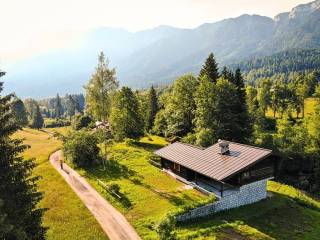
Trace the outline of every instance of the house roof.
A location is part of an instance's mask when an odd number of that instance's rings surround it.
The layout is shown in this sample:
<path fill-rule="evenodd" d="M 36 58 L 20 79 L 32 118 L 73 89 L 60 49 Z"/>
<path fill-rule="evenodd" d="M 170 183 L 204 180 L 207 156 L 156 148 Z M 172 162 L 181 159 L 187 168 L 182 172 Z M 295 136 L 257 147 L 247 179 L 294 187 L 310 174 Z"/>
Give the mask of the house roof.
<path fill-rule="evenodd" d="M 161 157 L 181 165 L 216 180 L 221 181 L 263 159 L 271 154 L 272 150 L 265 149 L 233 142 L 229 142 L 229 153 L 221 155 L 220 151 L 219 142 L 205 149 L 196 147 L 191 145 L 178 142 L 174 143 L 155 151 L 155 154 Z"/>

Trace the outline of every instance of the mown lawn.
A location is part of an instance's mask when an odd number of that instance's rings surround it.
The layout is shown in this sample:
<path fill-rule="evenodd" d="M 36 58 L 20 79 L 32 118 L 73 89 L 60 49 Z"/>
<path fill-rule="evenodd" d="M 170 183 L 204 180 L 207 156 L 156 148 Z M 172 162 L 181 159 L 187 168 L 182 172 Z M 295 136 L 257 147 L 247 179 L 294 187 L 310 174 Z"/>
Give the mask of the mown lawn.
<path fill-rule="evenodd" d="M 320 202 L 315 200 L 294 188 L 271 181 L 268 184 L 268 190 L 272 193 L 272 197 L 254 204 L 223 212 L 217 214 L 212 217 L 179 226 L 177 232 L 180 239 L 241 239 L 246 240 L 279 239 L 286 239 L 290 240 L 299 239 L 319 239 L 320 231 Z"/>
<path fill-rule="evenodd" d="M 91 240 L 102 239 L 107 239 L 104 233 L 95 219 L 81 201 L 63 179 L 50 164 L 48 158 L 50 154 L 61 147 L 61 142 L 49 136 L 48 133 L 41 131 L 29 129 L 25 129 L 15 134 L 15 138 L 23 138 L 25 139 L 24 143 L 32 146 L 24 154 L 25 158 L 35 158 L 38 165 L 34 171 L 34 175 L 41 176 L 42 178 L 39 182 L 40 191 L 44 192 L 44 197 L 40 204 L 41 207 L 48 208 L 44 216 L 44 225 L 48 227 L 47 238 L 49 240 L 67 240 L 71 239 L 84 240 L 93 239 Z M 66 132 L 66 128 L 59 128 L 58 131 L 62 133 Z"/>
<path fill-rule="evenodd" d="M 183 184 L 177 181 L 149 163 L 148 161 L 154 150 L 167 145 L 163 138 L 152 136 L 150 140 L 146 137 L 142 139 L 137 143 L 126 142 L 114 144 L 109 148 L 109 158 L 106 170 L 104 172 L 102 166 L 86 170 L 82 169 L 77 171 L 87 178 L 94 187 L 108 200 L 122 212 L 133 225 L 143 239 L 157 239 L 157 235 L 154 228 L 159 221 L 168 213 L 184 206 L 191 205 L 202 200 L 208 199 L 208 197 L 192 189 L 185 189 Z M 123 199 L 121 200 L 111 196 L 101 185 L 99 185 L 97 179 L 101 180 L 107 184 L 114 183 L 119 184 L 121 193 L 123 193 Z"/>
<path fill-rule="evenodd" d="M 307 116 L 313 113 L 314 113 L 316 104 L 318 100 L 315 98 L 307 98 L 304 103 L 305 111 L 305 116 Z M 273 118 L 273 113 L 272 109 L 268 109 L 267 113 L 266 111 L 266 116 L 272 118 Z M 295 119 L 296 116 L 296 113 L 294 112 L 293 111 L 292 115 Z M 276 118 L 279 118 L 280 116 L 281 115 L 277 113 L 276 116 Z M 300 113 L 299 118 L 303 117 L 302 116 L 302 113 Z"/>

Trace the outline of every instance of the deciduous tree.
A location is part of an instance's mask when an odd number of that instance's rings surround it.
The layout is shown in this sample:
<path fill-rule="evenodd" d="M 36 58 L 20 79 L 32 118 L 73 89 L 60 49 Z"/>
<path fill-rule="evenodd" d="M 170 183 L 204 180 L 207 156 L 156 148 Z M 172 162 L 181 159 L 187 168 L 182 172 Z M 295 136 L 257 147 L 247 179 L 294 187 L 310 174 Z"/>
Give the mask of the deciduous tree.
<path fill-rule="evenodd" d="M 110 119 L 112 133 L 117 140 L 122 140 L 125 138 L 137 138 L 143 135 L 144 131 L 143 117 L 140 114 L 140 109 L 139 102 L 136 95 L 132 91 L 129 87 L 123 87 L 120 91 L 116 93 L 114 102 L 113 102 L 111 114 Z"/>
<path fill-rule="evenodd" d="M 113 92 L 117 89 L 118 85 L 116 78 L 116 72 L 114 68 L 109 68 L 108 60 L 106 60 L 103 52 L 101 52 L 99 56 L 99 61 L 95 71 L 88 83 L 85 87 L 86 93 L 86 105 L 87 111 L 93 115 L 97 119 L 105 122 L 110 114 L 111 100 L 111 96 Z"/>

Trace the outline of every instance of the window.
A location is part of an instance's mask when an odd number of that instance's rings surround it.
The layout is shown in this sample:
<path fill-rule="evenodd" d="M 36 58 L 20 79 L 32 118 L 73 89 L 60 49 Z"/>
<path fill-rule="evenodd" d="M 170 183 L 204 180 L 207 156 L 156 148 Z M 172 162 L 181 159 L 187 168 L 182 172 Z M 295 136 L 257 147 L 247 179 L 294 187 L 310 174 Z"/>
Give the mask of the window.
<path fill-rule="evenodd" d="M 174 169 L 175 171 L 180 172 L 180 165 L 175 163 L 174 164 Z"/>
<path fill-rule="evenodd" d="M 245 171 L 242 175 L 242 178 L 245 179 L 249 179 L 250 177 L 250 173 L 248 170 L 246 173 Z"/>

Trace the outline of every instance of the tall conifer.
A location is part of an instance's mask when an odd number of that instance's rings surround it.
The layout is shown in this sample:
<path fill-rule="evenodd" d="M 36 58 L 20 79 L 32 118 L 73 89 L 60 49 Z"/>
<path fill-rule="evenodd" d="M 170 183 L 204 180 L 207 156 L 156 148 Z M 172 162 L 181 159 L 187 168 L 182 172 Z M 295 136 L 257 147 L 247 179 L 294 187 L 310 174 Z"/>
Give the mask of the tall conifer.
<path fill-rule="evenodd" d="M 213 53 L 210 53 L 204 64 L 201 69 L 199 75 L 199 79 L 200 79 L 206 75 L 207 75 L 210 81 L 214 83 L 216 82 L 219 77 L 219 73 L 218 64 L 217 64 L 214 56 Z"/>
<path fill-rule="evenodd" d="M 151 87 L 148 94 L 147 104 L 146 121 L 146 129 L 147 131 L 153 128 L 155 117 L 156 114 L 158 110 L 158 103 L 157 94 L 153 86 L 151 86 Z"/>
<path fill-rule="evenodd" d="M 12 139 L 12 134 L 16 132 L 20 127 L 15 118 L 12 108 L 12 100 L 13 95 L 0 96 L 0 197 L 1 201 L 0 208 L 0 239 L 34 239 L 38 240 L 45 239 L 45 233 L 46 229 L 41 225 L 43 212 L 44 210 L 37 207 L 38 202 L 42 199 L 42 194 L 37 191 L 37 183 L 38 178 L 32 176 L 32 171 L 35 166 L 34 160 L 24 160 L 21 153 L 28 147 L 22 144 L 22 140 Z M 0 83 L 0 93 L 2 90 L 2 83 Z"/>

